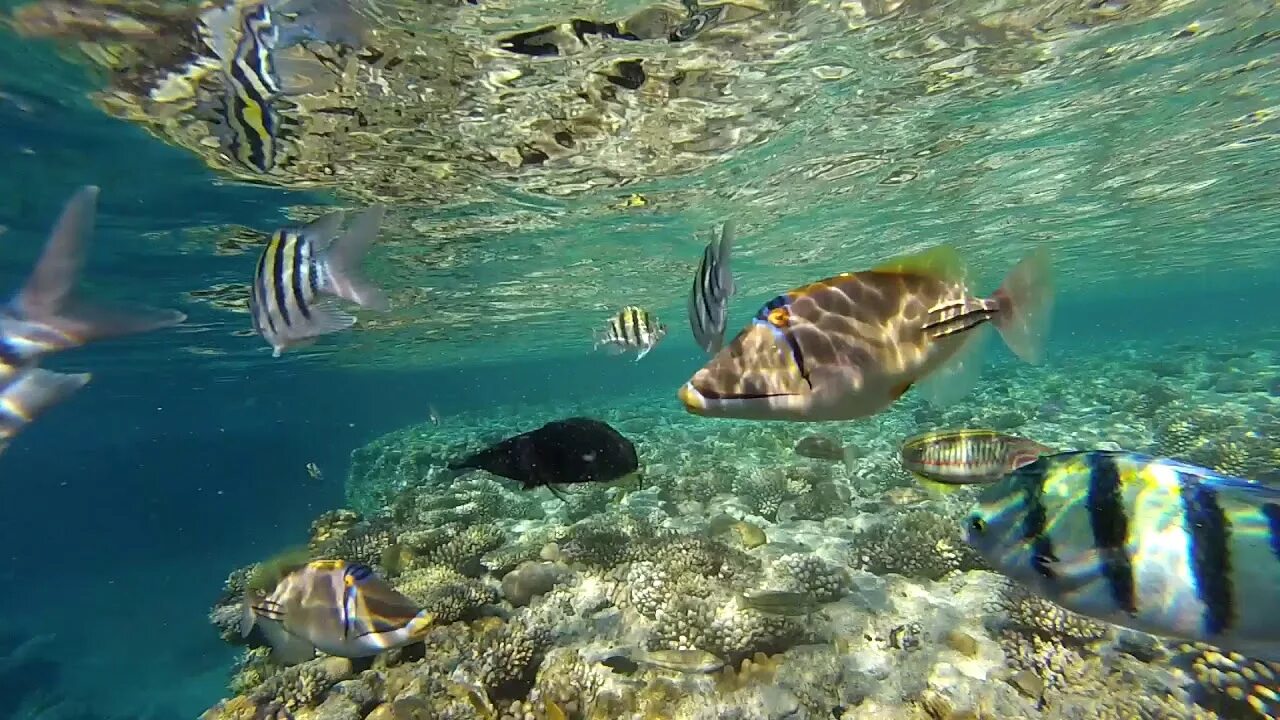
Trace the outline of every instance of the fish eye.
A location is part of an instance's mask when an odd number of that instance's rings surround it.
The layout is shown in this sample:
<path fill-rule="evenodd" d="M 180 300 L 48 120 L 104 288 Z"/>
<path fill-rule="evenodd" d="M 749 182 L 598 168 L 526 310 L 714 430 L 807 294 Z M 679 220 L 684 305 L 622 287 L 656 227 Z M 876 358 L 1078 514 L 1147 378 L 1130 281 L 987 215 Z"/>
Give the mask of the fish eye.
<path fill-rule="evenodd" d="M 981 534 L 985 532 L 986 528 L 986 524 L 984 520 L 977 516 L 972 516 L 969 521 L 969 529 L 976 534 Z"/>

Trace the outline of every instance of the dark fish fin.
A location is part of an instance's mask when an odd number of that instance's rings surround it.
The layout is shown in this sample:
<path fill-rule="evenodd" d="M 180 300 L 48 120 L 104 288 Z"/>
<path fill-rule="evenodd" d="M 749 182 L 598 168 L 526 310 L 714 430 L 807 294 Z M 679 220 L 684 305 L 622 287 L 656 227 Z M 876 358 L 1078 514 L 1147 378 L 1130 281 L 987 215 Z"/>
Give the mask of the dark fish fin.
<path fill-rule="evenodd" d="M 555 484 L 551 483 L 547 483 L 545 486 L 552 494 L 563 502 L 567 502 L 567 498 L 556 488 Z"/>
<path fill-rule="evenodd" d="M 0 437 L 10 436 L 50 407 L 57 404 L 89 382 L 91 374 L 61 374 L 37 368 L 24 373 L 0 393 Z"/>
<path fill-rule="evenodd" d="M 872 269 L 877 272 L 919 275 L 945 280 L 960 281 L 966 276 L 966 268 L 953 247 L 942 245 L 919 252 L 890 259 Z"/>
<path fill-rule="evenodd" d="M 906 382 L 898 385 L 891 389 L 890 393 L 893 399 L 896 400 L 900 398 L 912 387 L 913 383 L 911 382 Z"/>
<path fill-rule="evenodd" d="M 68 200 L 31 275 L 11 305 L 21 319 L 51 328 L 59 337 L 45 337 L 50 333 L 42 333 L 41 340 L 52 349 L 74 347 L 93 340 L 148 331 L 181 323 L 187 317 L 179 312 L 127 306 L 89 306 L 71 297 L 84 262 L 87 238 L 92 233 L 98 188 L 86 185 Z"/>
<path fill-rule="evenodd" d="M 1000 288 L 990 298 L 998 306 L 993 321 L 1008 347 L 1023 360 L 1030 363 L 1038 363 L 1043 355 L 1043 348 L 1053 306 L 1053 287 L 1049 254 L 1046 248 L 1040 248 L 1022 259 L 1006 277 Z"/>
<path fill-rule="evenodd" d="M 361 273 L 359 266 L 376 236 L 385 211 L 384 206 L 376 205 L 357 216 L 345 234 L 334 241 L 322 256 L 329 275 L 326 291 L 370 309 L 385 310 L 390 306 L 383 291 L 374 285 Z"/>

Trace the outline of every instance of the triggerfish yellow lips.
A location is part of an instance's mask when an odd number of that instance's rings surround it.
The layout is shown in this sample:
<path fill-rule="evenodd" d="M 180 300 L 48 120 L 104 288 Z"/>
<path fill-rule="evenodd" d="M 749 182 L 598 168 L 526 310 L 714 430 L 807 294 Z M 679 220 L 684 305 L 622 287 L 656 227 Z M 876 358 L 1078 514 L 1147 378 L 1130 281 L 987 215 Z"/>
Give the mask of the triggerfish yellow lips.
<path fill-rule="evenodd" d="M 678 397 L 688 412 L 704 416 L 757 419 L 788 416 L 801 412 L 810 400 L 811 386 L 786 337 L 780 332 L 762 323 L 753 323 L 730 344 L 719 352 L 678 391 Z"/>

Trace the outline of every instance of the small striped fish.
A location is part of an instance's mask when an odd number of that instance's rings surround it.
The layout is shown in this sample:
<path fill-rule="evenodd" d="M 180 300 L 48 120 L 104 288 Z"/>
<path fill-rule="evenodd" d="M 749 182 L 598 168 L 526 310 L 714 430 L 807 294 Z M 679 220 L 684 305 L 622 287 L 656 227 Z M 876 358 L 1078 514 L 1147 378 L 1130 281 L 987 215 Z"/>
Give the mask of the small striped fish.
<path fill-rule="evenodd" d="M 728 302 L 736 290 L 730 269 L 730 251 L 734 239 L 736 223 L 730 219 L 724 225 L 718 238 L 711 241 L 706 247 L 696 273 L 687 305 L 690 326 L 696 342 L 707 352 L 714 353 L 720 349 L 726 327 Z"/>
<path fill-rule="evenodd" d="M 905 469 L 927 482 L 948 485 L 966 485 L 990 483 L 1001 479 L 1020 466 L 1033 461 L 1041 454 L 1052 453 L 1051 449 L 1031 440 L 984 429 L 960 429 L 922 433 L 906 439 L 900 449 L 900 460 Z"/>
<path fill-rule="evenodd" d="M 633 350 L 639 350 L 636 361 L 641 359 L 665 336 L 667 329 L 665 325 L 657 322 L 652 313 L 635 306 L 627 306 L 610 319 L 602 333 L 596 334 L 595 349 L 603 345 L 618 353 Z"/>
<path fill-rule="evenodd" d="M 179 324 L 186 318 L 183 313 L 139 307 L 119 308 L 86 303 L 74 297 L 79 274 L 83 265 L 88 237 L 92 234 L 99 188 L 85 185 L 67 201 L 38 261 L 21 290 L 6 304 L 0 306 L 0 451 L 27 424 L 89 382 L 89 373 L 64 374 L 38 368 L 45 355 L 85 345 L 96 340 L 145 332 Z"/>
<path fill-rule="evenodd" d="M 1157 635 L 1201 641 L 1261 659 L 1280 660 L 1280 623 L 1276 622 L 1276 604 L 1280 594 L 1280 489 L 1176 461 L 1124 452 L 1086 451 L 1043 456 L 983 490 L 966 521 L 968 542 L 1000 572 L 1029 586 L 1062 607 L 1098 619 Z"/>
<path fill-rule="evenodd" d="M 342 211 L 330 213 L 299 229 L 285 228 L 274 233 L 258 262 L 250 297 L 250 308 L 255 330 L 272 345 L 274 357 L 279 357 L 284 350 L 309 344 L 322 335 L 343 330 L 354 324 L 355 318 L 337 307 L 333 301 L 318 297 L 324 294 L 346 299 L 366 308 L 385 310 L 388 304 L 384 294 L 359 274 L 357 267 L 377 233 L 384 211 L 381 206 L 375 206 L 358 215 L 344 236 L 336 239 L 343 217 Z"/>

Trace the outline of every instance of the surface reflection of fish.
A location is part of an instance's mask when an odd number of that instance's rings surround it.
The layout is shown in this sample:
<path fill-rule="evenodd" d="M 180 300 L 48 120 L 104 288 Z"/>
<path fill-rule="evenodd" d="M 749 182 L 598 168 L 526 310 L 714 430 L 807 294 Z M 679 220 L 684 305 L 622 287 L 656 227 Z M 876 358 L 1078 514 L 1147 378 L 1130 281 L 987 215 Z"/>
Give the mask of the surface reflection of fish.
<path fill-rule="evenodd" d="M 949 382 L 945 392 L 956 392 L 962 375 L 977 367 L 960 352 L 980 336 L 974 330 L 991 321 L 1017 355 L 1030 362 L 1039 358 L 1051 302 L 1047 255 L 1039 251 L 1023 259 L 990 298 L 976 298 L 967 291 L 962 264 L 952 249 L 943 247 L 887 262 L 874 270 L 843 274 L 787 292 L 768 302 L 750 323 L 729 345 L 720 351 L 679 390 L 678 396 L 689 412 L 705 416 L 766 420 L 841 420 L 871 416 L 887 408 L 915 384 L 932 378 Z M 945 388 L 939 381 L 933 389 L 940 394 Z"/>
<path fill-rule="evenodd" d="M 258 261 L 250 296 L 250 307 L 254 328 L 273 347 L 273 357 L 279 357 L 284 350 L 310 345 L 320 336 L 346 329 L 355 323 L 355 318 L 342 310 L 331 300 L 321 298 L 321 294 L 346 299 L 364 307 L 382 310 L 387 308 L 386 296 L 359 273 L 358 266 L 376 236 L 384 208 L 376 206 L 357 216 L 343 237 L 337 237 L 343 217 L 342 211 L 332 212 L 299 229 L 288 228 L 275 231 Z"/>
<path fill-rule="evenodd" d="M 614 481 L 634 473 L 638 470 L 638 458 L 634 445 L 608 424 L 591 418 L 575 417 L 548 423 L 539 429 L 509 438 L 468 457 L 449 463 L 449 468 L 455 470 L 476 468 L 520 482 L 525 490 L 545 486 L 555 493 L 555 485 Z"/>
<path fill-rule="evenodd" d="M 1001 479 L 1017 468 L 1033 461 L 1042 454 L 1053 453 L 1052 449 L 1028 439 L 983 429 L 961 429 L 923 433 L 907 438 L 899 449 L 902 466 L 929 486 L 952 486 L 990 483 Z"/>
<path fill-rule="evenodd" d="M 643 358 L 665 335 L 667 330 L 666 325 L 658 322 L 650 312 L 635 306 L 626 306 L 610 319 L 603 331 L 596 336 L 595 347 L 606 346 L 616 353 L 638 350 L 637 361 Z"/>
<path fill-rule="evenodd" d="M 85 244 L 93 229 L 98 187 L 83 187 L 67 201 L 41 255 L 22 289 L 0 311 L 0 449 L 30 421 L 86 384 L 91 375 L 56 373 L 37 367 L 46 354 L 81 346 L 96 340 L 144 332 L 179 324 L 186 318 L 182 313 L 141 307 L 115 307 L 99 304 L 87 304 L 73 295 L 85 257 Z"/>
<path fill-rule="evenodd" d="M 317 482 L 323 480 L 323 474 L 318 465 L 314 462 L 308 462 L 306 465 L 306 470 L 310 479 Z"/>
<path fill-rule="evenodd" d="M 712 354 L 720 349 L 726 327 L 728 302 L 736 291 L 730 267 L 730 254 L 735 232 L 736 224 L 732 219 L 724 224 L 718 237 L 710 242 L 705 248 L 694 278 L 687 305 L 687 309 L 691 330 L 698 345 Z"/>
<path fill-rule="evenodd" d="M 1280 661 L 1280 624 L 1276 623 L 1275 601 L 1280 588 L 1280 489 L 1176 461 L 1117 451 L 1085 451 L 1043 456 L 983 489 L 966 520 L 968 542 L 998 571 L 1027 585 L 1056 604 L 1084 615 L 1156 635 L 1200 641 L 1262 659 Z"/>
<path fill-rule="evenodd" d="M 276 101 L 301 88 L 294 83 L 311 74 L 307 66 L 286 61 L 279 56 L 279 51 L 307 40 L 341 43 L 357 47 L 363 43 L 363 22 L 344 0 L 273 0 L 252 5 L 242 10 L 235 3 L 206 12 L 201 19 L 209 31 L 209 44 L 222 63 L 220 70 L 224 89 L 220 107 L 221 123 L 216 129 L 233 159 L 250 170 L 267 173 L 276 165 L 281 133 L 281 117 Z"/>
<path fill-rule="evenodd" d="M 328 654 L 349 658 L 364 657 L 419 641 L 432 624 L 433 615 L 421 609 L 365 566 L 338 560 L 316 560 L 296 569 L 284 576 L 269 594 L 246 592 L 240 631 L 246 637 L 256 625 L 261 628 L 276 658 L 287 665 L 311 660 L 317 649 Z"/>

